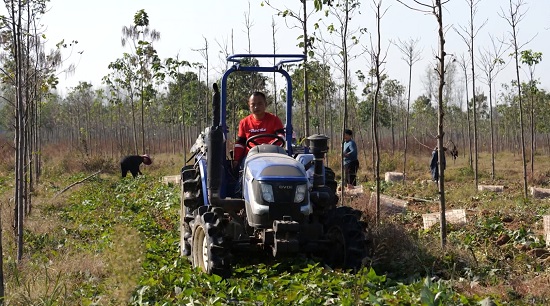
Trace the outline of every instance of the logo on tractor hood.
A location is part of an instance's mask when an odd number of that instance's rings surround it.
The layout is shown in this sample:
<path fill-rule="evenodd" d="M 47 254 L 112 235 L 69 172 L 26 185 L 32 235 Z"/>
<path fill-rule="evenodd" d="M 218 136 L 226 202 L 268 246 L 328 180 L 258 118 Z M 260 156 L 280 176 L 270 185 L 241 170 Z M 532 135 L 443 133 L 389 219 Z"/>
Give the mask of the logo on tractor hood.
<path fill-rule="evenodd" d="M 279 185 L 279 187 L 278 185 L 279 189 L 283 189 L 288 190 L 292 189 L 294 187 L 291 185 Z"/>

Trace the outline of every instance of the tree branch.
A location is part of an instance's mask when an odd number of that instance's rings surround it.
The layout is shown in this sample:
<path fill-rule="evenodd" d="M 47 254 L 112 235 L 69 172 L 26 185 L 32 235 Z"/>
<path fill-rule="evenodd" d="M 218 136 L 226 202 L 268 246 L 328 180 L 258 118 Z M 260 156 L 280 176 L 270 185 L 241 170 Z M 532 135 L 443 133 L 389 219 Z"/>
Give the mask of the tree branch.
<path fill-rule="evenodd" d="M 66 187 L 55 195 L 54 198 L 55 198 L 69 189 L 74 186 L 83 182 L 84 182 L 89 179 L 99 174 L 102 170 L 99 170 L 91 175 L 79 181 L 73 183 Z"/>

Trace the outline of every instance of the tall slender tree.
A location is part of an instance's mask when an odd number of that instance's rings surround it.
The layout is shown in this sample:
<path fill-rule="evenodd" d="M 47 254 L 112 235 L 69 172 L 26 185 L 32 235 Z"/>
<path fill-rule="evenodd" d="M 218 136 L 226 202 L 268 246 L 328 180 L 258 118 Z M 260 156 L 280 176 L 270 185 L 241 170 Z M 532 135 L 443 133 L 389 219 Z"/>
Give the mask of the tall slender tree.
<path fill-rule="evenodd" d="M 500 16 L 507 21 L 510 27 L 508 44 L 512 50 L 512 55 L 514 62 L 514 66 L 516 74 L 516 84 L 518 96 L 519 110 L 520 139 L 521 143 L 522 153 L 523 182 L 524 195 L 527 199 L 528 195 L 527 166 L 524 133 L 524 118 L 523 101 L 520 77 L 520 51 L 523 46 L 518 40 L 519 25 L 525 16 L 523 10 L 524 1 L 522 0 L 515 1 L 509 0 L 509 5 L 507 11 L 501 8 Z"/>
<path fill-rule="evenodd" d="M 438 39 L 439 51 L 436 57 L 438 61 L 437 67 L 435 69 L 439 76 L 438 99 L 438 133 L 437 137 L 438 141 L 438 149 L 440 153 L 438 156 L 438 162 L 441 166 L 443 160 L 444 136 L 444 93 L 443 93 L 445 84 L 446 64 L 445 59 L 446 55 L 445 44 L 445 27 L 443 23 L 443 5 L 450 1 L 433 0 L 431 4 L 424 3 L 417 0 L 412 1 L 416 4 L 412 6 L 406 3 L 405 0 L 396 0 L 411 9 L 433 14 L 437 21 L 438 25 Z M 440 226 L 441 246 L 445 248 L 447 235 L 446 230 L 446 218 L 445 214 L 446 208 L 445 202 L 444 175 L 444 167 L 439 167 L 439 179 L 440 209 Z"/>
<path fill-rule="evenodd" d="M 465 98 L 464 102 L 465 106 L 463 108 L 466 112 L 467 133 L 468 147 L 468 164 L 471 170 L 473 168 L 473 164 L 472 137 L 470 112 L 469 93 L 469 89 L 468 84 L 469 77 L 468 73 L 469 59 L 463 54 L 458 56 L 457 62 L 461 69 L 464 74 Z"/>
<path fill-rule="evenodd" d="M 489 91 L 489 109 L 490 131 L 491 169 L 491 178 L 495 180 L 495 157 L 494 138 L 493 115 L 493 94 L 492 87 L 495 78 L 504 67 L 505 62 L 502 58 L 506 49 L 501 41 L 499 43 L 491 34 L 490 37 L 492 47 L 484 50 L 480 55 L 480 59 L 479 66 L 484 75 L 481 79 L 488 87 Z"/>
<path fill-rule="evenodd" d="M 137 80 L 137 91 L 139 95 L 140 107 L 140 118 L 141 128 L 140 126 L 141 136 L 142 152 L 146 152 L 145 131 L 145 122 L 144 118 L 145 112 L 145 100 L 150 98 L 151 94 L 151 86 L 153 77 L 152 68 L 157 66 L 159 60 L 152 43 L 160 39 L 160 33 L 149 27 L 149 18 L 147 13 L 142 9 L 135 13 L 132 26 L 123 26 L 122 31 L 123 36 L 121 42 L 123 47 L 131 43 L 133 54 L 130 59 L 130 64 L 136 68 L 133 72 L 134 76 Z M 134 148 L 137 155 L 137 141 Z M 133 102 L 133 93 L 130 97 Z"/>
<path fill-rule="evenodd" d="M 210 68 L 209 57 L 209 43 L 207 39 L 203 36 L 204 42 L 204 48 L 194 49 L 192 50 L 199 52 L 205 61 L 206 65 L 205 69 L 206 73 L 206 81 L 205 79 L 206 84 L 209 84 L 209 72 Z M 208 126 L 210 121 L 207 119 L 211 117 L 209 113 L 208 107 L 209 103 L 206 102 L 209 96 L 209 87 L 207 87 L 207 91 L 199 95 L 200 99 L 198 101 L 200 105 L 204 105 L 204 126 Z M 200 71 L 199 73 L 199 79 L 200 77 Z"/>
<path fill-rule="evenodd" d="M 531 143 L 531 177 L 535 176 L 534 175 L 534 162 L 536 146 L 535 128 L 536 124 L 536 118 L 535 113 L 536 111 L 535 98 L 538 92 L 537 84 L 538 82 L 535 78 L 535 71 L 536 65 L 542 61 L 542 53 L 529 50 L 522 50 L 521 53 L 521 63 L 528 66 L 529 84 L 525 87 L 527 88 L 526 92 L 529 98 L 530 104 L 530 121 Z"/>
<path fill-rule="evenodd" d="M 336 41 L 328 40 L 327 43 L 333 46 L 336 51 L 335 61 L 341 65 L 334 64 L 340 72 L 343 78 L 343 106 L 342 131 L 348 128 L 349 120 L 348 116 L 349 106 L 348 99 L 350 92 L 350 88 L 349 63 L 359 55 L 353 55 L 352 51 L 353 47 L 359 43 L 362 32 L 359 28 L 354 28 L 350 26 L 350 22 L 358 12 L 359 14 L 360 2 L 356 0 L 342 0 L 334 2 L 328 11 L 330 16 L 335 17 L 336 21 L 327 25 L 327 29 L 330 34 L 336 37 Z M 343 158 L 341 158 L 342 177 L 344 177 L 344 169 Z M 345 180 L 342 180 L 341 187 L 343 191 L 345 187 Z M 343 150 L 344 141 L 341 141 L 341 153 Z"/>
<path fill-rule="evenodd" d="M 309 35 L 308 26 L 308 21 L 312 14 L 321 10 L 324 4 L 331 5 L 332 0 L 314 0 L 314 10 L 308 12 L 307 0 L 300 0 L 301 4 L 300 8 L 297 12 L 287 8 L 283 9 L 277 8 L 272 2 L 272 0 L 266 0 L 261 3 L 262 7 L 264 4 L 270 7 L 276 11 L 278 15 L 285 18 L 288 17 L 292 18 L 297 21 L 302 34 L 298 38 L 299 41 L 298 46 L 303 49 L 303 54 L 306 56 L 303 65 L 306 69 L 303 69 L 303 87 L 305 91 L 303 92 L 304 114 L 304 129 L 305 135 L 310 135 L 309 110 L 309 102 L 308 69 L 308 57 L 313 57 L 314 53 L 311 49 L 315 39 L 314 37 Z"/>
<path fill-rule="evenodd" d="M 401 52 L 403 56 L 402 58 L 407 64 L 409 68 L 407 92 L 407 103 L 405 123 L 404 147 L 403 168 L 403 175 L 406 182 L 407 157 L 409 128 L 410 109 L 412 74 L 412 68 L 414 64 L 422 59 L 420 54 L 421 50 L 417 49 L 417 45 L 420 39 L 412 39 L 412 38 L 407 41 L 398 40 L 400 41 L 395 44 Z"/>
<path fill-rule="evenodd" d="M 476 92 L 476 71 L 475 69 L 476 65 L 475 50 L 474 46 L 476 37 L 480 29 L 485 25 L 487 21 L 483 22 L 481 26 L 476 27 L 474 22 L 477 11 L 477 7 L 480 0 L 465 0 L 469 7 L 469 17 L 468 26 L 460 26 L 461 31 L 457 30 L 456 31 L 461 37 L 467 46 L 470 57 L 471 78 L 472 84 L 472 92 L 473 100 L 472 109 L 473 127 L 474 159 L 473 163 L 474 167 L 474 182 L 475 188 L 477 191 L 478 181 L 478 152 L 477 119 L 478 118 L 476 100 L 477 95 Z"/>
<path fill-rule="evenodd" d="M 276 77 L 277 73 L 273 71 L 273 93 L 274 113 L 277 117 L 278 115 L 278 104 L 277 85 L 277 81 Z M 276 34 L 277 30 L 275 21 L 273 17 L 272 16 L 272 21 L 271 25 L 272 31 L 272 40 L 273 54 L 277 54 L 277 47 Z M 273 65 L 276 65 L 278 59 L 274 58 L 273 59 Z"/>

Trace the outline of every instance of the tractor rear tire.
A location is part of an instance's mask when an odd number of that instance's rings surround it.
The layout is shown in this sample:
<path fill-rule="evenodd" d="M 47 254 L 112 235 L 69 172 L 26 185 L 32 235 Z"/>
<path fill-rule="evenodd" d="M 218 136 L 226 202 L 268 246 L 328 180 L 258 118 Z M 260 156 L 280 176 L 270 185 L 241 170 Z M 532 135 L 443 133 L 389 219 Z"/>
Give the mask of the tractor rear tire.
<path fill-rule="evenodd" d="M 216 274 L 223 277 L 229 277 L 231 273 L 230 257 L 231 257 L 228 245 L 228 241 L 224 236 L 224 227 L 223 216 L 219 213 L 215 211 L 210 211 L 203 209 L 196 210 L 195 218 L 191 225 L 192 227 L 191 252 L 192 264 L 194 268 L 199 268 L 204 272 L 208 274 Z"/>
<path fill-rule="evenodd" d="M 324 224 L 324 229 L 325 237 L 331 241 L 327 251 L 323 256 L 325 263 L 334 268 L 351 269 L 356 271 L 363 266 L 363 260 L 367 255 L 367 246 L 366 227 L 364 223 L 360 221 L 361 212 L 350 207 L 342 206 L 328 211 Z"/>

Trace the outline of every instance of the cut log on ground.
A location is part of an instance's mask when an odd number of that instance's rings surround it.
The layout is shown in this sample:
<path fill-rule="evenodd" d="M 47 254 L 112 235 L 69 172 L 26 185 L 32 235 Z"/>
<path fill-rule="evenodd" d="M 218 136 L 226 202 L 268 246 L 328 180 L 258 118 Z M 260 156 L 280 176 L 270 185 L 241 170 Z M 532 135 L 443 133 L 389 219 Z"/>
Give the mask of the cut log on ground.
<path fill-rule="evenodd" d="M 399 172 L 386 172 L 385 175 L 385 181 L 388 182 L 401 182 L 404 180 L 404 176 L 403 173 Z"/>
<path fill-rule="evenodd" d="M 452 210 L 446 211 L 445 216 L 447 222 L 454 224 L 463 224 L 467 223 L 466 214 L 464 209 L 456 209 Z M 423 214 L 422 217 L 423 217 L 424 229 L 428 229 L 435 224 L 440 222 L 440 212 L 435 213 Z"/>
<path fill-rule="evenodd" d="M 408 201 L 391 197 L 386 195 L 380 194 L 380 213 L 386 215 L 405 213 Z M 376 213 L 376 193 L 372 192 L 370 198 L 368 208 L 369 212 Z"/>
<path fill-rule="evenodd" d="M 346 187 L 344 191 L 344 195 L 349 196 L 358 196 L 363 194 L 363 187 L 361 184 L 360 186 L 356 186 L 349 188 Z M 341 197 L 342 193 L 341 186 L 338 186 L 337 194 L 338 193 Z"/>
<path fill-rule="evenodd" d="M 504 186 L 498 185 L 478 185 L 478 190 L 481 191 L 501 192 L 503 192 L 504 188 Z"/>
<path fill-rule="evenodd" d="M 538 199 L 546 198 L 550 197 L 550 189 L 540 188 L 535 187 L 531 187 L 531 193 L 534 198 L 540 198 Z"/>

